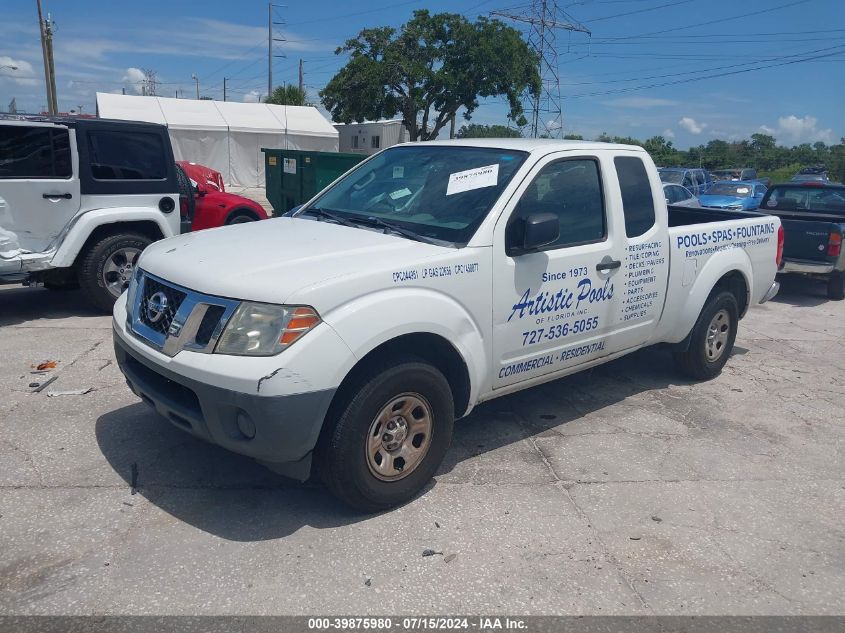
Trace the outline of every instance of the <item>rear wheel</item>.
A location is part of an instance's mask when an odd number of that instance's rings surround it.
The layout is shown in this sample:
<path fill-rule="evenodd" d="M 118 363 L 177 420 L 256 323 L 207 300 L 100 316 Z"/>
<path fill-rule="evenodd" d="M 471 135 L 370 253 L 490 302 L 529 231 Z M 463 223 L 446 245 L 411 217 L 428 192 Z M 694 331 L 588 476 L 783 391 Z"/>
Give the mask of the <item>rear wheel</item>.
<path fill-rule="evenodd" d="M 81 287 L 95 306 L 103 311 L 111 312 L 114 302 L 128 286 L 140 254 L 152 241 L 148 236 L 136 233 L 122 233 L 107 236 L 90 246 L 83 255 L 79 269 L 79 282 Z"/>
<path fill-rule="evenodd" d="M 451 391 L 443 374 L 430 364 L 412 357 L 406 357 L 382 364 L 345 390 L 349 395 L 335 420 L 326 420 L 332 426 L 326 429 L 318 451 L 318 467 L 324 481 L 333 494 L 358 510 L 375 511 L 386 509 L 408 501 L 430 481 L 443 459 L 450 444 L 454 418 L 454 409 Z"/>
<path fill-rule="evenodd" d="M 245 211 L 236 211 L 229 216 L 226 222 L 226 225 L 230 225 L 249 222 L 256 221 L 256 217 L 252 213 Z"/>
<path fill-rule="evenodd" d="M 718 291 L 710 297 L 703 308 L 690 336 L 689 344 L 686 350 L 674 354 L 677 367 L 686 375 L 697 380 L 708 380 L 718 376 L 730 356 L 736 337 L 738 325 L 738 306 L 735 296 L 727 291 Z"/>
<path fill-rule="evenodd" d="M 828 296 L 831 300 L 837 300 L 837 301 L 845 299 L 845 273 L 841 272 L 832 272 L 828 278 L 827 292 Z"/>

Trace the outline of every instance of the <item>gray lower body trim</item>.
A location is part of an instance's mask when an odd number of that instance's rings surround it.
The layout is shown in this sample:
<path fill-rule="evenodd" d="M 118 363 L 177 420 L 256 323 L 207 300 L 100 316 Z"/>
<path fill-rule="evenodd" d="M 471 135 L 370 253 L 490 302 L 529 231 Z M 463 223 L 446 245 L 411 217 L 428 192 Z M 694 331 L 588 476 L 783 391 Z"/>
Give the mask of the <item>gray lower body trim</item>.
<path fill-rule="evenodd" d="M 316 444 L 325 417 L 336 390 L 332 389 L 285 396 L 262 396 L 229 390 L 209 385 L 177 374 L 154 364 L 134 352 L 114 333 L 114 346 L 118 364 L 133 392 L 174 425 L 188 433 L 232 451 L 252 457 L 273 470 L 304 481 L 310 474 L 311 454 Z"/>
<path fill-rule="evenodd" d="M 822 274 L 828 274 L 834 271 L 835 267 L 834 264 L 824 262 L 817 262 L 801 260 L 785 260 L 783 266 L 779 272 L 784 273 Z"/>

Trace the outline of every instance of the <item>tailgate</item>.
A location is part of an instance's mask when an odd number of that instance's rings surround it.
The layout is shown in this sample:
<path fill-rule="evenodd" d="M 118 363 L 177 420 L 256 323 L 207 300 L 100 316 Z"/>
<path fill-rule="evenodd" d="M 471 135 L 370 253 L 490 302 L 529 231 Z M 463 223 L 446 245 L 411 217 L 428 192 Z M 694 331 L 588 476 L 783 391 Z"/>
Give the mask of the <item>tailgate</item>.
<path fill-rule="evenodd" d="M 827 252 L 829 239 L 831 232 L 842 233 L 839 225 L 833 223 L 820 221 L 809 221 L 781 218 L 785 233 L 784 254 L 784 259 L 826 262 L 832 262 L 837 258 L 828 256 Z"/>

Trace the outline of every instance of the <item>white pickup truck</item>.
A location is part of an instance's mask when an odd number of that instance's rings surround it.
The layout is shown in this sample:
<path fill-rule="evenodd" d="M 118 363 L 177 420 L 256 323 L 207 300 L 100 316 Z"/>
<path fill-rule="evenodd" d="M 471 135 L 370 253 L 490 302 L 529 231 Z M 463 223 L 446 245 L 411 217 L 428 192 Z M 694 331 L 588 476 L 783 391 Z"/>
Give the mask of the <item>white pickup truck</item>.
<path fill-rule="evenodd" d="M 144 251 L 125 298 L 114 305 L 114 340 L 118 362 L 132 390 L 171 422 L 198 437 L 251 457 L 288 476 L 305 480 L 315 467 L 332 492 L 356 508 L 373 511 L 407 501 L 431 479 L 449 447 L 454 420 L 467 415 L 476 404 L 600 364 L 648 345 L 671 343 L 680 368 L 694 379 L 716 377 L 730 355 L 739 320 L 750 306 L 767 301 L 777 293 L 776 273 L 782 250 L 782 232 L 776 216 L 686 208 L 667 208 L 658 171 L 642 148 L 601 143 L 489 139 L 400 145 L 381 152 L 350 171 L 289 217 L 180 236 L 155 243 Z"/>

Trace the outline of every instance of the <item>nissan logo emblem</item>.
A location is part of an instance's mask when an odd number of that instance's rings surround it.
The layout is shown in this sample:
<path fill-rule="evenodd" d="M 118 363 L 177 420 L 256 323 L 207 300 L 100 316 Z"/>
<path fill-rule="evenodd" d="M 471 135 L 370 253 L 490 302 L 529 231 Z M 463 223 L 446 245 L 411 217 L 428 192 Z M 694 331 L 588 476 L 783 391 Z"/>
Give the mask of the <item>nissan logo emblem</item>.
<path fill-rule="evenodd" d="M 163 292 L 160 291 L 155 293 L 147 299 L 146 308 L 146 315 L 151 323 L 157 323 L 164 317 L 169 306 L 169 303 L 167 297 Z"/>

